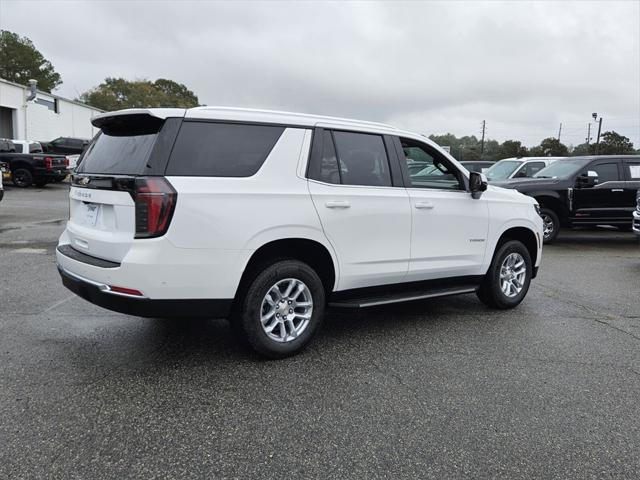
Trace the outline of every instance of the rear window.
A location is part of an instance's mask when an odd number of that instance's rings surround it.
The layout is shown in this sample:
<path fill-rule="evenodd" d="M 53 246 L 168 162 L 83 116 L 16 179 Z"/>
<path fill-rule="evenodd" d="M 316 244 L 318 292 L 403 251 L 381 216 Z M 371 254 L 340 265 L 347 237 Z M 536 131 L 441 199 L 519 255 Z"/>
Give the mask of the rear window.
<path fill-rule="evenodd" d="M 255 174 L 260 168 L 284 131 L 284 127 L 273 126 L 185 121 L 181 127 L 168 164 L 166 175 L 185 176 L 247 177 Z"/>
<path fill-rule="evenodd" d="M 115 118 L 109 123 L 101 125 L 102 130 L 86 150 L 76 171 L 80 173 L 129 175 L 137 175 L 144 174 L 150 154 L 159 132 L 163 124 L 162 120 L 152 117 L 140 115 L 130 115 L 130 116 Z"/>

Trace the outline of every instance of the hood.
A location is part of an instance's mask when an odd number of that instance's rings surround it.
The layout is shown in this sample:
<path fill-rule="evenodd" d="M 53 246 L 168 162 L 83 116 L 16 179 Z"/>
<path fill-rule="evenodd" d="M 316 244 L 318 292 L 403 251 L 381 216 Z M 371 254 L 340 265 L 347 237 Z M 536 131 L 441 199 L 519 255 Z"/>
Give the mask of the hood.
<path fill-rule="evenodd" d="M 516 189 L 522 187 L 529 187 L 533 188 L 540 187 L 547 187 L 557 185 L 561 180 L 554 178 L 522 178 L 520 179 L 514 179 L 506 180 L 502 181 L 490 182 L 490 184 L 500 187 L 510 189 Z"/>

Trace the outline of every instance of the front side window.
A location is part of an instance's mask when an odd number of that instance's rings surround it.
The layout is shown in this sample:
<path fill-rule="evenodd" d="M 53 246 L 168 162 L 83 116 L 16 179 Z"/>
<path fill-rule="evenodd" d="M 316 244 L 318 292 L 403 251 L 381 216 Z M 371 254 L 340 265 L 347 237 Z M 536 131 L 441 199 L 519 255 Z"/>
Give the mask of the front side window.
<path fill-rule="evenodd" d="M 544 162 L 527 162 L 519 170 L 514 177 L 521 178 L 526 178 L 531 177 L 541 170 L 546 166 Z"/>
<path fill-rule="evenodd" d="M 592 165 L 585 169 L 582 173 L 586 175 L 588 171 L 595 171 L 598 175 L 598 184 L 600 184 L 611 181 L 620 181 L 618 167 L 617 163 L 602 163 L 600 164 Z"/>
<path fill-rule="evenodd" d="M 408 139 L 400 139 L 407 167 L 410 187 L 455 190 L 460 190 L 462 189 L 458 170 L 447 160 L 439 155 L 433 150 L 418 142 Z"/>
<path fill-rule="evenodd" d="M 341 183 L 347 185 L 384 186 L 391 186 L 391 179 L 387 154 L 383 140 L 380 135 L 338 131 L 334 131 L 333 135 L 340 171 Z"/>

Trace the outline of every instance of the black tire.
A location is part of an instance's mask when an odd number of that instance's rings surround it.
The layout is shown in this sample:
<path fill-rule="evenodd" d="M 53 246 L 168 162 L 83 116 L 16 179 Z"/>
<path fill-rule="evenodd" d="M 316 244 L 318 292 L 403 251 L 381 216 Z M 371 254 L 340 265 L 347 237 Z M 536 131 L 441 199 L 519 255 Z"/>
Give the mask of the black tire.
<path fill-rule="evenodd" d="M 46 179 L 44 178 L 36 178 L 33 183 L 34 183 L 35 186 L 41 188 L 45 186 L 48 183 Z"/>
<path fill-rule="evenodd" d="M 18 168 L 12 171 L 12 181 L 15 186 L 21 188 L 27 188 L 33 184 L 33 176 L 30 170 L 23 168 Z"/>
<path fill-rule="evenodd" d="M 511 240 L 500 246 L 495 253 L 491 264 L 477 293 L 478 298 L 485 304 L 491 308 L 504 309 L 508 309 L 516 307 L 525 297 L 529 288 L 533 271 L 533 267 L 530 254 L 524 244 L 516 240 Z M 501 268 L 506 258 L 513 253 L 519 254 L 523 260 L 526 268 L 525 277 L 523 282 L 521 291 L 515 295 L 511 297 L 504 293 L 501 287 Z"/>
<path fill-rule="evenodd" d="M 325 305 L 325 294 L 322 282 L 317 273 L 305 263 L 292 259 L 287 259 L 268 264 L 258 271 L 252 281 L 248 283 L 238 298 L 231 321 L 234 332 L 254 350 L 261 355 L 273 359 L 284 358 L 300 352 L 311 340 L 319 328 L 323 320 Z M 262 326 L 261 319 L 263 312 L 263 302 L 266 296 L 277 283 L 287 279 L 295 279 L 305 284 L 312 299 L 313 307 L 309 321 L 303 331 L 294 339 L 283 342 L 277 341 L 268 336 Z M 279 326 L 272 330 L 280 335 L 282 331 Z M 290 326 L 285 326 L 285 332 L 289 332 Z"/>
<path fill-rule="evenodd" d="M 558 235 L 560 228 L 560 222 L 557 214 L 553 210 L 543 207 L 540 214 L 543 219 L 544 224 L 543 237 L 543 243 L 546 244 L 552 243 Z"/>

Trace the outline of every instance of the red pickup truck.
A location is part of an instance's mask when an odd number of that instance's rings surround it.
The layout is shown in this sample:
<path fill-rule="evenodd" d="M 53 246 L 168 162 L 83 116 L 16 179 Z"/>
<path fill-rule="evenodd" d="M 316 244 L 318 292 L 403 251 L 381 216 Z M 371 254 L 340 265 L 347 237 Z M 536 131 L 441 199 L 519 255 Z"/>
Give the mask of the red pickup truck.
<path fill-rule="evenodd" d="M 10 140 L 4 139 L 0 139 L 0 162 L 6 162 L 9 166 L 11 173 L 13 184 L 18 187 L 25 188 L 34 185 L 41 187 L 50 182 L 54 182 L 58 178 L 66 176 L 67 172 L 68 161 L 65 156 L 40 153 L 16 153 L 15 145 Z"/>

